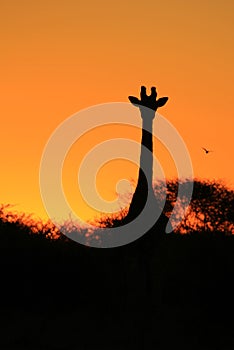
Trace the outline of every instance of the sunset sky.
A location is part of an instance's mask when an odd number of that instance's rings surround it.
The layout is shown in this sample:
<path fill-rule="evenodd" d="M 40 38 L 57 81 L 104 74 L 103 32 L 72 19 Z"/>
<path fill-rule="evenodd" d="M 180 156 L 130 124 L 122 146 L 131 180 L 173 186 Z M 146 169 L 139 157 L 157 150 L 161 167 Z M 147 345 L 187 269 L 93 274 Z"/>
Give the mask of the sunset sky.
<path fill-rule="evenodd" d="M 128 95 L 138 96 L 141 85 L 157 87 L 159 96 L 169 96 L 169 102 L 158 112 L 172 123 L 183 138 L 188 148 L 196 177 L 222 179 L 230 186 L 234 187 L 233 143 L 234 42 L 234 0 L 173 0 L 119 1 L 43 0 L 39 1 L 21 0 L 0 0 L 1 70 L 1 86 L 0 102 L 1 121 L 0 136 L 1 160 L 0 203 L 15 203 L 15 210 L 34 213 L 39 217 L 46 217 L 40 195 L 39 180 L 40 159 L 47 140 L 58 125 L 79 110 L 98 104 L 113 102 L 128 102 Z M 74 159 L 78 162 L 96 143 L 115 137 L 117 132 L 122 137 L 140 140 L 140 133 L 121 127 L 114 131 L 106 126 L 77 143 L 71 151 L 71 157 L 65 162 L 64 188 L 71 203 L 76 203 L 82 216 L 89 217 L 92 213 L 75 193 Z M 98 191 L 109 200 L 115 198 L 115 184 L 118 178 L 135 178 L 137 167 L 119 160 L 111 162 L 100 171 L 97 183 Z M 167 176 L 174 176 L 174 169 L 172 164 L 166 171 Z M 206 156 L 200 147 L 206 147 L 214 151 Z M 163 151 L 159 146 L 158 151 L 163 163 Z"/>

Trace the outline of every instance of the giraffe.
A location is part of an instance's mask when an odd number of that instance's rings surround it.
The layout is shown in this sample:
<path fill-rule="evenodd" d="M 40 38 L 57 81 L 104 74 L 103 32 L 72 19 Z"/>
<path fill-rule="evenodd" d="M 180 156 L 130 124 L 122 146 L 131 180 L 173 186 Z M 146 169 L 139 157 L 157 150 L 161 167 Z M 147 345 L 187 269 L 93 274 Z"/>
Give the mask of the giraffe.
<path fill-rule="evenodd" d="M 156 87 L 151 87 L 151 93 L 148 97 L 146 93 L 146 87 L 141 86 L 140 99 L 129 95 L 130 102 L 135 106 L 139 108 L 142 121 L 142 134 L 141 143 L 140 164 L 137 185 L 131 201 L 128 213 L 121 224 L 127 224 L 137 218 L 144 208 L 147 200 L 149 204 L 148 209 L 143 217 L 143 224 L 150 216 L 154 216 L 160 208 L 154 193 L 152 181 L 153 179 L 153 139 L 152 132 L 153 122 L 157 109 L 165 105 L 169 97 L 164 97 L 157 99 Z M 126 272 L 129 265 L 127 261 L 131 257 L 135 260 L 136 294 L 140 286 L 145 296 L 138 302 L 143 304 L 146 309 L 150 310 L 152 301 L 158 303 L 161 299 L 161 287 L 156 287 L 156 297 L 154 285 L 158 283 L 156 267 L 160 271 L 162 262 L 161 257 L 163 254 L 161 247 L 162 238 L 164 237 L 166 227 L 168 223 L 168 219 L 162 212 L 158 219 L 150 229 L 142 236 L 135 241 L 129 244 L 123 249 L 126 262 Z M 126 287 L 128 284 L 128 277 L 124 277 Z"/>
<path fill-rule="evenodd" d="M 165 236 L 165 230 L 168 223 L 168 219 L 160 210 L 157 214 L 159 207 L 158 202 L 154 194 L 153 186 L 152 182 L 153 178 L 153 139 L 152 132 L 153 122 L 157 109 L 165 105 L 169 97 L 164 97 L 157 99 L 156 87 L 151 87 L 151 93 L 148 97 L 146 93 L 146 87 L 141 86 L 140 98 L 129 96 L 130 102 L 139 109 L 142 120 L 142 130 L 141 143 L 140 164 L 137 185 L 130 204 L 128 214 L 115 225 L 122 226 L 130 223 L 138 218 L 143 209 L 145 213 L 140 221 L 142 225 L 151 217 L 155 217 L 155 212 L 158 219 L 148 231 L 135 241 L 117 248 L 110 255 L 116 254 L 117 264 L 121 272 L 120 283 L 122 292 L 117 295 L 117 299 L 121 297 L 121 304 L 125 314 L 132 318 L 132 310 L 140 316 L 137 322 L 137 332 L 138 342 L 142 348 L 149 348 L 152 344 L 153 335 L 155 332 L 154 313 L 156 309 L 160 310 L 163 294 L 163 279 L 164 263 L 167 253 L 162 243 Z M 128 230 L 132 230 L 131 226 L 130 224 Z"/>
<path fill-rule="evenodd" d="M 153 172 L 153 139 L 152 134 L 153 122 L 157 109 L 165 105 L 169 97 L 164 97 L 157 99 L 156 87 L 151 87 L 151 93 L 148 97 L 146 93 L 146 87 L 141 86 L 140 100 L 133 96 L 129 96 L 130 103 L 139 108 L 142 120 L 142 136 L 141 143 L 140 166 L 138 176 L 138 180 L 136 188 L 132 198 L 127 216 L 125 218 L 125 222 L 130 222 L 136 218 L 142 211 L 148 198 L 148 211 L 145 215 L 145 221 L 147 217 L 156 214 L 159 209 L 158 203 L 155 196 L 152 184 Z M 164 214 L 160 214 L 159 218 L 151 230 L 156 231 L 155 234 L 160 235 L 164 233 L 168 220 Z"/>

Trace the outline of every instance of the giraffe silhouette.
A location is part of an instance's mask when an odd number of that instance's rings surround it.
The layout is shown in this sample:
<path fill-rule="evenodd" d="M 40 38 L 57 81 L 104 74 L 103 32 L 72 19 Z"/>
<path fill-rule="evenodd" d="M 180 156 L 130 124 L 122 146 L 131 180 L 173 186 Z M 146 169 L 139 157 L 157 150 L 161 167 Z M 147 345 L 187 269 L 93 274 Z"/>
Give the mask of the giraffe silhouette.
<path fill-rule="evenodd" d="M 137 185 L 131 201 L 128 213 L 121 224 L 128 224 L 137 218 L 140 214 L 142 217 L 140 224 L 143 229 L 147 220 L 152 221 L 152 217 L 156 217 L 151 228 L 139 238 L 126 246 L 122 248 L 122 257 L 126 262 L 126 272 L 129 268 L 128 259 L 132 256 L 135 262 L 136 273 L 135 288 L 136 294 L 140 287 L 144 296 L 139 299 L 138 304 L 144 307 L 147 312 L 151 313 L 152 307 L 152 303 L 160 303 L 162 290 L 160 286 L 157 286 L 160 280 L 155 277 L 159 272 L 162 266 L 163 262 L 162 258 L 163 254 L 163 237 L 165 237 L 165 230 L 170 220 L 163 214 L 158 201 L 154 193 L 152 181 L 153 177 L 153 139 L 152 132 L 153 122 L 157 109 L 165 105 L 168 99 L 167 97 L 157 98 L 156 87 L 151 87 L 151 93 L 148 97 L 146 93 L 146 89 L 143 85 L 141 88 L 140 99 L 129 95 L 130 102 L 139 109 L 142 120 L 142 134 L 141 143 L 140 164 Z M 128 277 L 127 274 L 124 278 L 126 289 L 128 291 Z M 150 328 L 152 324 L 149 318 L 145 325 Z M 127 300 L 131 300 L 132 294 L 127 294 L 129 295 Z M 146 213 L 142 214 L 143 210 Z"/>
<path fill-rule="evenodd" d="M 159 306 L 162 299 L 162 288 L 159 276 L 163 273 L 164 259 L 164 247 L 162 243 L 169 220 L 163 213 L 155 196 L 153 188 L 153 138 L 152 134 L 153 122 L 158 108 L 166 104 L 168 97 L 164 97 L 157 99 L 156 87 L 151 87 L 151 94 L 147 96 L 146 87 L 141 86 L 140 98 L 129 96 L 130 102 L 139 109 L 142 120 L 142 132 L 141 143 L 140 164 L 137 185 L 131 201 L 128 213 L 122 221 L 122 224 L 128 224 L 141 216 L 140 224 L 143 229 L 147 221 L 152 223 L 152 217 L 156 218 L 151 227 L 139 238 L 121 249 L 122 253 L 121 257 L 125 262 L 124 275 L 123 279 L 125 288 L 127 294 L 125 302 L 127 308 L 132 302 L 132 298 L 137 298 L 137 307 L 142 310 L 144 321 L 142 325 L 142 330 L 139 334 L 139 342 L 141 343 L 148 339 L 147 332 L 154 333 L 153 326 L 153 312 L 155 306 Z M 128 259 L 134 259 L 135 272 L 133 280 L 131 280 L 131 262 L 129 263 Z M 135 296 L 129 291 L 134 290 Z"/>
<path fill-rule="evenodd" d="M 137 97 L 129 96 L 130 103 L 139 108 L 142 120 L 142 134 L 141 145 L 140 164 L 137 185 L 131 201 L 128 213 L 124 220 L 124 224 L 130 222 L 137 218 L 143 210 L 147 202 L 148 203 L 146 212 L 144 213 L 143 220 L 148 220 L 150 217 L 158 215 L 159 217 L 153 226 L 149 231 L 154 235 L 154 238 L 157 239 L 165 233 L 165 229 L 169 219 L 163 214 L 162 214 L 157 200 L 154 193 L 152 181 L 153 177 L 153 138 L 152 134 L 153 122 L 157 109 L 165 105 L 169 97 L 164 97 L 157 99 L 156 87 L 151 87 L 151 93 L 148 97 L 146 93 L 146 87 L 141 86 L 140 101 Z M 149 232 L 145 235 L 149 237 Z M 144 240 L 143 236 L 140 240 Z M 148 243 L 151 245 L 152 242 Z"/>

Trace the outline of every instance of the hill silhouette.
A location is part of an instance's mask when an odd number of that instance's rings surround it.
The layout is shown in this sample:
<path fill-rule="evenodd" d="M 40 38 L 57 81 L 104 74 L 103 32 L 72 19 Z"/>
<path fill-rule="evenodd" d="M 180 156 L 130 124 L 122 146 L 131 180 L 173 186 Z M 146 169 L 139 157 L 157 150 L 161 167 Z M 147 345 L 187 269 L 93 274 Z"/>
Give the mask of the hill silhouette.
<path fill-rule="evenodd" d="M 234 291 L 233 281 L 234 269 L 234 238 L 232 234 L 233 222 L 233 192 L 218 182 L 196 182 L 191 209 L 200 214 L 196 231 L 192 225 L 188 230 L 188 234 L 173 233 L 165 235 L 149 260 L 147 267 L 149 276 L 145 275 L 146 271 L 135 244 L 109 249 L 96 249 L 81 245 L 61 235 L 50 224 L 35 223 L 26 218 L 12 213 L 3 206 L 1 210 L 0 226 L 1 306 L 1 331 L 0 345 L 2 349 L 167 349 L 177 346 L 183 349 L 232 349 L 234 345 L 233 320 L 234 303 L 233 299 Z M 207 218 L 209 212 L 211 219 L 216 212 L 214 228 Z M 173 197 L 167 204 L 164 211 L 169 210 L 173 204 Z M 112 217 L 106 224 L 116 224 Z M 174 193 L 175 181 L 171 185 L 171 193 Z M 150 294 L 148 284 L 150 280 Z"/>

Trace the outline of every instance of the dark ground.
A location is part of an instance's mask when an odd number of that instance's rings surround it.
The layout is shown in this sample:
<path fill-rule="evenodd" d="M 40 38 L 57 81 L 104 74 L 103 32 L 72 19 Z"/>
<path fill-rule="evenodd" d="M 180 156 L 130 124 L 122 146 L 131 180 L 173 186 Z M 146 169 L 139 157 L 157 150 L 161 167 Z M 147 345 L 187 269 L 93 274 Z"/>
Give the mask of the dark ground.
<path fill-rule="evenodd" d="M 52 350 L 79 349 L 83 350 L 110 349 L 169 349 L 173 348 L 197 350 L 219 350 L 234 349 L 234 237 L 225 237 L 220 234 L 215 235 L 195 234 L 189 236 L 167 235 L 148 265 L 152 283 L 150 293 L 146 286 L 145 271 L 137 257 L 136 251 L 129 246 L 113 249 L 98 249 L 83 247 L 74 242 L 50 241 L 40 236 L 30 236 L 9 223 L 0 226 L 0 242 L 1 296 L 0 300 L 1 326 L 0 349 L 44 349 Z"/>

